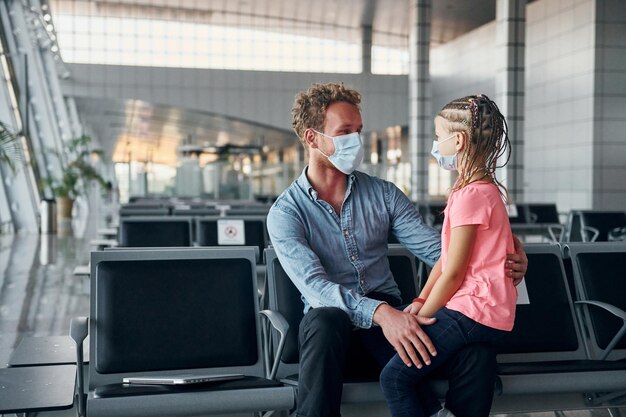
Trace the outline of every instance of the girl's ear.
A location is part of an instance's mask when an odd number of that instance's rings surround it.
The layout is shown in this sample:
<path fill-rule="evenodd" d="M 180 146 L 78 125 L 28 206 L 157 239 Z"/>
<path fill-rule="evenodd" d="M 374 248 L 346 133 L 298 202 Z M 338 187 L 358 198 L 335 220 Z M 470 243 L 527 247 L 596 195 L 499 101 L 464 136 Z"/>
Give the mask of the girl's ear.
<path fill-rule="evenodd" d="M 457 152 L 460 152 L 466 149 L 466 148 L 469 144 L 469 137 L 467 133 L 468 132 L 461 131 L 463 132 L 457 132 L 456 135 L 457 135 L 455 144 Z"/>
<path fill-rule="evenodd" d="M 305 130 L 304 135 L 304 140 L 310 148 L 317 148 L 316 135 L 316 133 L 311 128 Z"/>

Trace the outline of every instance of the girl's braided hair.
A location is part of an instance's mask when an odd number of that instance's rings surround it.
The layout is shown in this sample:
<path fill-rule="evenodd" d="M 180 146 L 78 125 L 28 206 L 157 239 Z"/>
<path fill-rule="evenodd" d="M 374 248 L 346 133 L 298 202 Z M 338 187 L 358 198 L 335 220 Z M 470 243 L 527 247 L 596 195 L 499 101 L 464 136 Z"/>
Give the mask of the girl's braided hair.
<path fill-rule="evenodd" d="M 504 166 L 508 163 L 511 153 L 511 146 L 508 134 L 508 127 L 505 119 L 494 102 L 485 95 L 480 94 L 465 97 L 451 101 L 436 115 L 448 122 L 446 127 L 451 133 L 458 132 L 465 132 L 469 138 L 469 146 L 459 162 L 468 168 L 459 176 L 452 190 L 457 190 L 469 184 L 477 173 L 484 172 L 484 177 L 490 178 L 499 188 L 504 200 L 508 202 L 508 193 L 505 186 L 496 179 L 496 169 Z M 502 165 L 498 165 L 498 159 L 505 155 Z"/>

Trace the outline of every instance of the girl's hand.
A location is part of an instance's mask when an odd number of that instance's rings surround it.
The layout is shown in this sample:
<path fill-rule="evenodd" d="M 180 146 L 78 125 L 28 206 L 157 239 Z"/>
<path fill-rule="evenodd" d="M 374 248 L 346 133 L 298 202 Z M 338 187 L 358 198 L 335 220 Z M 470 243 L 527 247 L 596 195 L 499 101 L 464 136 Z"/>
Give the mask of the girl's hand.
<path fill-rule="evenodd" d="M 514 254 L 507 254 L 507 260 L 505 264 L 505 271 L 506 275 L 512 278 L 515 286 L 519 284 L 524 277 L 528 266 L 528 260 L 526 254 L 523 249 L 523 245 L 517 236 L 513 235 L 513 240 L 515 252 Z"/>
<path fill-rule="evenodd" d="M 407 306 L 403 311 L 414 315 L 418 315 L 419 312 L 423 305 L 423 303 L 416 301 Z"/>

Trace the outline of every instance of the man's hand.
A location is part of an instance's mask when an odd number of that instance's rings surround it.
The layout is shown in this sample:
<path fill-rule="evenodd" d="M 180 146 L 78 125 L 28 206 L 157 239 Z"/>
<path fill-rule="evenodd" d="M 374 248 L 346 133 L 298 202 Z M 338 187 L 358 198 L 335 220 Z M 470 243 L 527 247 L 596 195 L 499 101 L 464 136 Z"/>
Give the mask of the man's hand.
<path fill-rule="evenodd" d="M 506 275 L 513 278 L 513 283 L 517 286 L 521 281 L 523 279 L 528 267 L 528 260 L 523 248 L 521 241 L 514 235 L 513 238 L 515 253 L 513 254 L 508 254 L 505 268 L 506 270 Z"/>
<path fill-rule="evenodd" d="M 436 350 L 430 339 L 421 328 L 420 324 L 426 325 L 434 323 L 436 319 L 421 317 L 405 312 L 401 312 L 386 304 L 381 304 L 376 310 L 374 314 L 374 322 L 382 328 L 385 337 L 395 349 L 402 360 L 409 368 L 413 364 L 418 368 L 422 368 L 422 361 L 427 365 L 431 364 L 430 357 L 437 355 Z"/>

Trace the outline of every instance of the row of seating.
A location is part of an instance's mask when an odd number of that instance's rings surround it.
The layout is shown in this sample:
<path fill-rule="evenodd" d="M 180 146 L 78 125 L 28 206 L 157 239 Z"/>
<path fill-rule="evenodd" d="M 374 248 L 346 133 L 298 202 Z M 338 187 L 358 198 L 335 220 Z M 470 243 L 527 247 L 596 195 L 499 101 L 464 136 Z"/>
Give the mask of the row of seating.
<path fill-rule="evenodd" d="M 74 321 L 72 333 L 82 353 L 81 344 L 89 326 L 91 360 L 89 366 L 87 407 L 88 415 L 169 415 L 222 414 L 229 412 L 288 410 L 294 407 L 298 357 L 297 329 L 302 316 L 302 304 L 299 294 L 284 272 L 271 248 L 266 251 L 268 311 L 259 312 L 255 275 L 255 257 L 253 248 L 161 248 L 93 252 L 91 263 L 91 311 L 89 319 Z M 494 410 L 513 412 L 546 409 L 546 403 L 557 409 L 623 404 L 626 393 L 626 282 L 621 277 L 626 266 L 626 244 L 525 245 L 530 265 L 523 285 L 528 299 L 518 306 L 515 330 L 498 344 L 498 380 Z M 121 383 L 122 377 L 177 374 L 181 372 L 195 374 L 218 373 L 242 373 L 248 377 L 241 380 L 187 388 L 132 386 Z M 407 250 L 398 246 L 390 246 L 388 260 L 406 302 L 418 293 L 415 259 Z M 383 401 L 377 381 L 366 382 L 347 381 L 344 391 L 344 402 Z M 438 391 L 442 394 L 446 383 L 437 382 Z"/>
<path fill-rule="evenodd" d="M 532 232 L 541 229 L 551 230 L 550 236 L 555 241 L 567 242 L 590 241 L 605 241 L 610 240 L 610 233 L 613 229 L 626 227 L 626 213 L 622 211 L 571 210 L 563 227 L 556 231 L 561 224 L 556 204 L 552 203 L 516 203 L 509 206 L 509 219 L 513 228 L 523 233 L 528 231 Z M 270 206 L 262 204 L 236 205 L 222 204 L 218 202 L 200 202 L 174 203 L 173 202 L 138 202 L 122 206 L 120 210 L 120 216 L 159 216 L 163 215 L 186 216 L 218 216 L 267 215 Z M 445 202 L 433 202 L 415 205 L 427 224 L 437 227 L 443 223 L 443 211 L 445 207 Z"/>
<path fill-rule="evenodd" d="M 127 204 L 120 207 L 119 213 L 120 217 L 131 216 L 153 216 L 162 215 L 185 216 L 210 216 L 251 215 L 267 215 L 270 205 L 260 204 L 242 205 L 244 206 L 214 203 L 187 203 L 183 204 L 161 202 L 163 203 L 137 203 Z"/>
<path fill-rule="evenodd" d="M 119 213 L 121 217 L 127 216 L 178 215 L 186 216 L 239 215 L 260 215 L 267 214 L 271 206 L 267 204 L 239 204 L 231 202 L 209 201 L 200 202 L 196 201 L 176 201 L 151 200 L 147 201 L 139 201 L 123 205 L 120 209 Z M 555 203 L 524 203 L 511 205 L 510 216 L 511 223 L 520 224 L 560 224 L 559 216 Z M 445 202 L 432 202 L 430 203 L 416 203 L 416 207 L 427 223 L 435 226 L 443 223 L 443 211 L 445 207 Z"/>
<path fill-rule="evenodd" d="M 510 205 L 509 212 L 509 217 L 511 224 L 559 224 L 560 222 L 556 204 L 552 203 L 519 203 Z M 433 202 L 425 204 L 415 204 L 422 216 L 429 225 L 439 225 L 443 223 L 443 213 L 446 203 L 444 202 Z"/>
<path fill-rule="evenodd" d="M 553 242 L 585 242 L 619 240 L 626 236 L 626 213 L 621 211 L 571 210 L 566 222 L 563 226 L 559 221 L 559 215 L 555 204 L 526 204 L 512 204 L 509 217 L 513 231 L 522 238 L 531 235 L 542 236 Z M 165 222 L 171 222 L 166 227 L 175 233 L 161 233 L 155 228 L 152 233 L 145 234 L 145 238 L 136 233 L 138 241 L 126 244 L 120 241 L 122 246 L 190 246 L 196 238 L 194 217 L 201 216 L 215 218 L 222 216 L 229 217 L 248 217 L 249 220 L 265 218 L 270 206 L 231 208 L 224 213 L 215 208 L 187 206 L 183 208 L 142 205 L 136 204 L 120 210 L 121 224 L 126 221 L 131 214 L 135 220 L 138 216 L 163 217 Z M 443 222 L 444 203 L 430 203 L 417 206 L 427 224 L 439 228 Z M 246 240 L 256 239 L 260 245 L 260 240 L 254 236 L 262 237 L 263 243 L 267 243 L 267 232 L 255 226 L 249 226 L 255 230 L 246 234 Z M 191 234 L 187 237 L 187 232 L 176 228 L 175 224 L 191 217 Z M 208 245 L 215 244 L 216 238 L 210 236 Z M 198 241 L 206 236 L 199 232 Z M 397 243 L 394 237 L 390 237 L 390 243 Z M 261 251 L 265 246 L 259 245 Z M 208 243 L 197 243 L 204 246 Z M 154 239 L 152 243 L 147 239 Z M 126 239 L 126 234 L 121 236 Z M 172 213 L 176 216 L 168 216 Z M 198 230 L 202 227 L 198 224 Z M 257 243 L 245 243 L 257 245 Z"/>
<path fill-rule="evenodd" d="M 601 242 L 623 240 L 626 238 L 626 212 L 622 211 L 573 210 L 568 215 L 566 223 L 560 241 L 565 242 Z"/>
<path fill-rule="evenodd" d="M 266 251 L 268 278 L 265 292 L 269 311 L 262 311 L 262 323 L 257 315 L 260 304 L 256 292 L 254 248 L 125 248 L 91 254 L 91 318 L 74 321 L 71 335 L 77 340 L 78 364 L 83 363 L 81 343 L 89 327 L 91 359 L 87 373 L 89 389 L 89 415 L 173 415 L 222 414 L 228 411 L 293 409 L 298 359 L 297 330 L 302 314 L 300 295 L 284 272 L 271 248 Z M 495 391 L 494 412 L 518 412 L 623 404 L 626 391 L 626 304 L 626 282 L 620 278 L 626 264 L 626 244 L 526 245 L 529 267 L 524 286 L 528 303 L 518 305 L 516 328 L 498 347 L 499 377 Z M 123 376 L 182 373 L 242 373 L 252 378 L 186 389 L 157 386 L 148 387 L 126 386 L 120 383 Z M 406 302 L 419 292 L 415 258 L 404 248 L 391 244 L 388 257 L 392 271 Z M 345 385 L 344 402 L 383 401 L 378 384 L 373 377 L 370 382 L 349 380 Z M 445 393 L 445 382 L 434 383 L 439 394 Z M 77 377 L 82 390 L 88 388 L 79 371 Z M 40 347 L 32 360 L 38 363 L 43 353 Z M 21 367 L 29 364 L 16 349 Z M 269 331 L 270 322 L 277 329 L 275 333 Z M 244 393 L 246 401 L 234 400 Z"/>
<path fill-rule="evenodd" d="M 621 279 L 626 262 L 626 245 L 603 243 L 592 244 L 570 243 L 562 245 L 526 245 L 525 249 L 530 261 L 525 280 L 529 303 L 517 305 L 515 329 L 499 343 L 498 371 L 502 395 L 520 394 L 544 397 L 557 397 L 567 394 L 576 394 L 586 407 L 610 405 L 612 400 L 624 404 L 626 390 L 626 340 L 623 336 L 626 329 L 626 281 Z M 561 405 L 571 407 L 570 398 Z"/>
<path fill-rule="evenodd" d="M 269 239 L 266 227 L 266 215 L 223 217 L 215 216 L 187 217 L 155 216 L 141 216 L 123 217 L 120 221 L 118 236 L 118 243 L 120 247 L 183 247 L 195 245 L 200 246 L 217 246 L 226 245 L 255 246 L 260 256 L 269 243 Z"/>
<path fill-rule="evenodd" d="M 218 199 L 207 197 L 181 197 L 183 196 L 170 197 L 159 195 L 155 195 L 153 196 L 130 196 L 129 199 L 128 204 L 134 204 L 155 205 L 159 204 L 180 205 L 186 204 L 189 205 L 228 205 L 236 207 L 243 207 L 263 205 L 270 205 L 276 200 L 277 196 L 269 195 L 256 195 L 253 200 L 247 199 L 226 199 L 222 198 Z"/>
<path fill-rule="evenodd" d="M 621 240 L 626 239 L 626 212 L 617 210 L 571 210 L 568 214 L 564 225 L 560 221 L 556 204 L 550 203 L 520 203 L 509 206 L 509 220 L 514 233 L 523 238 L 528 235 L 537 235 L 542 236 L 553 242 L 601 242 Z M 426 223 L 435 227 L 440 227 L 443 222 L 443 211 L 446 203 L 439 203 L 421 204 L 417 206 Z"/>
<path fill-rule="evenodd" d="M 503 412 L 539 411 L 544 407 L 554 410 L 570 408 L 601 406 L 621 397 L 620 405 L 626 403 L 626 281 L 622 279 L 626 264 L 626 245 L 604 244 L 572 244 L 566 245 L 533 244 L 524 246 L 529 259 L 529 268 L 520 291 L 526 295 L 518 306 L 515 329 L 498 343 L 498 383 L 495 389 L 494 409 Z M 273 364 L 279 380 L 297 385 L 298 350 L 297 335 L 303 307 L 297 290 L 286 275 L 272 250 L 266 252 L 269 288 L 269 308 L 284 315 L 289 326 L 283 352 L 275 348 L 277 362 Z M 382 395 L 375 380 L 367 383 L 350 381 L 345 385 L 344 402 L 383 401 Z M 401 286 L 405 301 L 410 300 L 415 291 L 405 284 Z M 445 383 L 437 381 L 434 386 L 442 396 L 445 391 Z"/>
<path fill-rule="evenodd" d="M 527 241 L 537 237 L 542 241 L 549 241 L 556 242 L 562 227 L 559 221 L 559 215 L 555 203 L 519 203 L 517 204 L 511 204 L 508 209 L 509 218 L 513 232 L 523 241 Z M 424 219 L 426 223 L 436 228 L 441 228 L 444 218 L 445 202 L 432 202 L 425 204 L 415 204 L 418 210 Z"/>
<path fill-rule="evenodd" d="M 196 248 L 135 248 L 91 253 L 91 305 L 90 318 L 73 320 L 72 334 L 82 355 L 81 344 L 89 327 L 91 359 L 89 365 L 86 408 L 89 416 L 112 415 L 201 415 L 294 408 L 294 389 L 276 381 L 270 368 L 268 355 L 262 344 L 258 299 L 256 295 L 254 248 Z M 195 374 L 218 373 L 243 373 L 244 379 L 182 389 L 174 387 L 125 385 L 121 383 L 122 377 L 177 374 L 182 372 Z M 388 254 L 394 273 L 406 278 L 410 296 L 416 296 L 416 269 L 414 257 L 404 248 L 393 246 Z M 264 317 L 281 329 L 285 329 L 285 322 L 276 317 L 276 312 L 263 311 Z M 79 393 L 86 385 L 79 374 Z"/>

